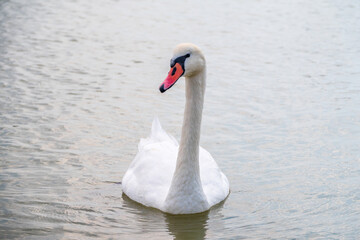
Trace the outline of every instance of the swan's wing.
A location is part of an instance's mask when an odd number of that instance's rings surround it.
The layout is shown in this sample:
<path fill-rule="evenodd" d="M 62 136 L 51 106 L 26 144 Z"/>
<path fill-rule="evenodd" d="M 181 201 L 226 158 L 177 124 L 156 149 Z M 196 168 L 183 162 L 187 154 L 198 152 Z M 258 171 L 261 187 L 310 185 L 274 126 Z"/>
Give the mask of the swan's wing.
<path fill-rule="evenodd" d="M 139 150 L 139 151 L 144 147 L 149 144 L 153 143 L 162 142 L 168 142 L 173 144 L 178 147 L 178 143 L 174 137 L 169 134 L 167 134 L 165 130 L 162 127 L 158 118 L 156 117 L 155 116 L 152 125 L 151 133 L 149 137 L 141 139 L 138 146 Z"/>
<path fill-rule="evenodd" d="M 212 206 L 220 202 L 226 198 L 229 193 L 229 183 L 227 178 L 222 172 L 213 158 L 210 153 L 201 147 L 200 148 L 199 160 L 200 164 L 200 175 L 204 192 L 207 198 L 209 205 Z"/>
<path fill-rule="evenodd" d="M 165 132 L 162 128 L 158 119 L 156 117 L 153 122 L 151 135 L 145 139 L 141 139 L 139 146 L 139 150 L 136 156 L 130 165 L 123 178 L 122 182 L 123 192 L 132 199 L 146 206 L 160 208 L 165 200 L 175 170 L 178 147 L 176 140 Z"/>

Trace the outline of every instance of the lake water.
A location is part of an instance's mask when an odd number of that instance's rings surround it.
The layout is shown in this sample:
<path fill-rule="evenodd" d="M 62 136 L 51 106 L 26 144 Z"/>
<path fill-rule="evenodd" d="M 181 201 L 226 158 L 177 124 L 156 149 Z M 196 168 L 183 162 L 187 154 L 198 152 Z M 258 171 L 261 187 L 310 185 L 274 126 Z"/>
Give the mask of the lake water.
<path fill-rule="evenodd" d="M 360 1 L 324 0 L 287 0 L 164 1 L 110 1 L 0 0 L 0 238 L 9 239 L 207 239 L 283 239 L 290 238 L 309 239 L 359 239 L 360 232 Z M 168 92 L 161 94 L 157 89 L 167 74 L 173 47 L 181 42 L 193 42 L 201 47 L 207 59 L 208 76 L 202 127 L 201 145 L 209 150 L 229 180 L 232 193 L 224 203 L 208 212 L 196 215 L 174 216 L 143 207 L 126 198 L 121 192 L 121 179 L 136 153 L 139 139 L 148 135 L 153 117 L 158 116 L 164 128 L 179 140 L 184 106 L 184 81 L 180 81 Z"/>

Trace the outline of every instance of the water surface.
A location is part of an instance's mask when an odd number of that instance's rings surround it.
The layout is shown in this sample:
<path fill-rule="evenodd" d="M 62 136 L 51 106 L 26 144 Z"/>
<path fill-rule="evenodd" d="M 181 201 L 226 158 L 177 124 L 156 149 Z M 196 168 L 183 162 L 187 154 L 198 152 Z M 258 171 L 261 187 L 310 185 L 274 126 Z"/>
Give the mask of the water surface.
<path fill-rule="evenodd" d="M 178 1 L 40 1 L 2 0 L 0 6 L 0 238 L 55 239 L 107 239 L 237 239 L 290 238 L 355 239 L 360 235 L 360 28 L 360 1 L 286 1 L 282 0 L 270 1 Z M 210 151 L 229 180 L 232 193 L 223 204 L 206 213 L 187 216 L 173 216 L 140 206 L 122 195 L 120 180 L 136 153 L 139 138 L 149 135 L 152 118 L 157 115 L 167 131 L 179 139 L 184 105 L 184 80 L 163 95 L 157 88 L 168 73 L 172 48 L 180 42 L 193 42 L 201 47 L 207 59 L 208 75 L 202 130 L 201 145 Z"/>

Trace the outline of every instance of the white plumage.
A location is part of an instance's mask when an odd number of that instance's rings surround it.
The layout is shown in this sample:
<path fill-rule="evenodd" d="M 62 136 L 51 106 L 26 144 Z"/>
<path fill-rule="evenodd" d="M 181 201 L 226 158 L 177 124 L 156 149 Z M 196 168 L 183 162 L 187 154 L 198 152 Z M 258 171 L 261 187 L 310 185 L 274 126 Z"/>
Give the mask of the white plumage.
<path fill-rule="evenodd" d="M 209 152 L 199 146 L 201 119 L 205 89 L 205 59 L 199 49 L 194 44 L 180 44 L 175 49 L 171 67 L 167 80 L 167 85 L 159 87 L 162 92 L 170 88 L 182 75 L 175 72 L 181 70 L 186 78 L 186 102 L 181 140 L 180 144 L 163 130 L 158 119 L 154 119 L 150 136 L 140 141 L 138 152 L 124 176 L 122 182 L 123 192 L 131 199 L 149 207 L 153 207 L 172 214 L 188 214 L 206 211 L 212 206 L 224 200 L 229 193 L 229 184 L 227 178 L 221 171 Z M 172 63 L 180 62 L 177 66 Z"/>

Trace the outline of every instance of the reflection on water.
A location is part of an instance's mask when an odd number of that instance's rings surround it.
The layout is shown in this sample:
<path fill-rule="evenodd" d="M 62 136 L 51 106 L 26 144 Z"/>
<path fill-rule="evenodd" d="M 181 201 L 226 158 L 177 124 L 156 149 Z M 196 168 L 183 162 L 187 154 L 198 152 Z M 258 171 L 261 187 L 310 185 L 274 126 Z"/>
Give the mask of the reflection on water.
<path fill-rule="evenodd" d="M 124 194 L 122 195 L 123 201 L 123 205 L 126 211 L 133 215 L 132 219 L 139 223 L 142 232 L 150 231 L 157 232 L 164 228 L 166 225 L 167 232 L 177 240 L 196 239 L 206 239 L 206 232 L 209 226 L 209 217 L 223 217 L 221 213 L 221 208 L 223 207 L 224 201 L 214 206 L 208 211 L 201 213 L 197 214 L 181 215 L 175 215 L 164 213 L 156 209 L 144 207 L 144 206 L 134 201 L 133 201 Z"/>
<path fill-rule="evenodd" d="M 147 208 L 133 201 L 123 194 L 124 205 L 128 211 L 135 215 L 133 216 L 137 222 L 142 223 L 141 226 L 142 231 L 146 231 L 155 227 L 154 231 L 159 230 L 166 226 L 167 230 L 174 238 L 178 240 L 187 239 L 205 239 L 209 216 L 209 211 L 202 213 L 198 214 L 182 215 L 174 215 L 163 213 L 158 210 L 150 208 Z"/>
<path fill-rule="evenodd" d="M 359 162 L 360 116 L 360 44 L 360 2 L 356 0 L 290 1 L 208 1 L 205 7 L 203 1 L 103 1 L 7 0 L 0 3 L 0 238 L 65 239 L 193 239 L 287 238 L 356 239 L 360 233 L 360 166 Z M 169 92 L 161 95 L 157 88 L 168 72 L 172 48 L 180 42 L 193 42 L 202 47 L 207 59 L 208 74 L 201 139 L 202 146 L 209 150 L 229 179 L 232 193 L 225 203 L 206 213 L 186 216 L 174 216 L 140 206 L 122 196 L 120 181 L 136 152 L 139 139 L 149 133 L 153 116 L 157 115 L 166 130 L 179 140 L 184 103 L 184 80 Z"/>
<path fill-rule="evenodd" d="M 196 239 L 205 239 L 209 212 L 204 212 L 206 213 L 202 213 L 194 215 L 167 215 L 166 220 L 169 231 L 173 237 L 177 240 Z"/>

